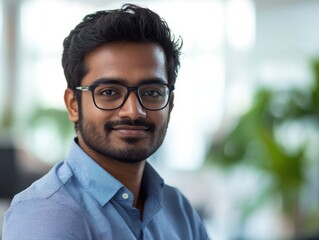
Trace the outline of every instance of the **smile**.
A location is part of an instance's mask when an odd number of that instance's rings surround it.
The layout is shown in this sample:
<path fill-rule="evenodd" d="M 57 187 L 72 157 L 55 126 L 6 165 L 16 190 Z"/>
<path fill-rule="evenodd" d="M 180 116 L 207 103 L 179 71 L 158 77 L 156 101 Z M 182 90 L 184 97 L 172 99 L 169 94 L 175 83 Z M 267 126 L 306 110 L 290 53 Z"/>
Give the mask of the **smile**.
<path fill-rule="evenodd" d="M 117 133 L 118 134 L 124 137 L 145 137 L 146 134 L 149 129 L 148 127 L 143 126 L 139 126 L 123 125 L 119 125 L 117 126 L 112 128 L 112 131 Z"/>

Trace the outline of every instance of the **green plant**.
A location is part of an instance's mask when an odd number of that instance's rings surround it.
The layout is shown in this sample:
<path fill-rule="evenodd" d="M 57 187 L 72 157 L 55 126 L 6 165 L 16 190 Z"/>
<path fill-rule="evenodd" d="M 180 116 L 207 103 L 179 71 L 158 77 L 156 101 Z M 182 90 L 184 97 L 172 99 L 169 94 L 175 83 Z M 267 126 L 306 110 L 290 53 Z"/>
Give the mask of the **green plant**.
<path fill-rule="evenodd" d="M 255 198 L 256 201 L 244 211 L 248 214 L 261 204 L 270 199 L 280 199 L 283 207 L 283 214 L 285 218 L 290 220 L 295 230 L 294 237 L 313 231 L 317 231 L 312 219 L 319 219 L 318 203 L 313 206 L 310 210 L 302 207 L 301 194 L 305 192 L 305 189 L 311 192 L 309 181 L 312 181 L 307 174 L 308 169 L 315 167 L 319 168 L 319 162 L 315 154 L 311 153 L 309 138 L 305 133 L 304 138 L 296 139 L 299 144 L 293 147 L 287 144 L 287 139 L 280 138 L 280 130 L 288 126 L 291 131 L 295 130 L 292 126 L 302 128 L 306 125 L 311 127 L 314 134 L 319 134 L 319 60 L 315 60 L 312 65 L 314 72 L 315 80 L 312 88 L 301 90 L 292 89 L 285 91 L 276 91 L 268 89 L 259 89 L 256 94 L 252 107 L 245 114 L 240 117 L 236 126 L 219 139 L 212 142 L 207 157 L 207 164 L 213 164 L 228 169 L 232 169 L 238 166 L 246 165 L 262 173 L 270 179 L 269 183 L 260 196 Z"/>

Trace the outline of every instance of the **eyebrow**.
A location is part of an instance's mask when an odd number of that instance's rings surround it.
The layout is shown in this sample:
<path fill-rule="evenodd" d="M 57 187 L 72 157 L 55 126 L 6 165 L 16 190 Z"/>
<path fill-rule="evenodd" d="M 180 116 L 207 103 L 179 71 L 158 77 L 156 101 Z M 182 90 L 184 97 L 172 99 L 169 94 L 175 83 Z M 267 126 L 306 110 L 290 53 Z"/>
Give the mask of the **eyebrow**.
<path fill-rule="evenodd" d="M 106 78 L 102 77 L 104 78 L 100 78 L 94 81 L 91 85 L 105 84 L 106 83 L 111 84 L 118 83 L 122 84 L 127 85 L 126 81 L 124 79 L 118 78 Z M 146 78 L 141 80 L 137 85 L 150 84 L 150 83 L 157 84 L 155 83 L 162 84 L 168 84 L 164 79 L 155 77 L 153 78 Z"/>

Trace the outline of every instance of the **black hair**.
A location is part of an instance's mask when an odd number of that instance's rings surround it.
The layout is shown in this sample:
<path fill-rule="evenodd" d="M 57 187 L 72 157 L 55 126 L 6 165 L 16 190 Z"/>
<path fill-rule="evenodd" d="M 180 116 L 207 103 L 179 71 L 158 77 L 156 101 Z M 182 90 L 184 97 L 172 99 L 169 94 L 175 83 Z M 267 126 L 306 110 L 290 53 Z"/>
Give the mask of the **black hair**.
<path fill-rule="evenodd" d="M 183 41 L 180 37 L 176 39 L 167 24 L 159 15 L 147 8 L 140 7 L 132 4 L 124 4 L 120 9 L 105 11 L 99 11 L 84 17 L 83 21 L 76 26 L 65 39 L 63 43 L 64 48 L 62 58 L 62 64 L 67 83 L 68 88 L 74 89 L 81 84 L 81 81 L 88 71 L 85 64 L 85 56 L 96 48 L 109 43 L 120 42 L 154 42 L 163 48 L 166 58 L 168 82 L 171 86 L 175 84 L 176 79 L 180 65 L 180 59 L 181 49 Z"/>

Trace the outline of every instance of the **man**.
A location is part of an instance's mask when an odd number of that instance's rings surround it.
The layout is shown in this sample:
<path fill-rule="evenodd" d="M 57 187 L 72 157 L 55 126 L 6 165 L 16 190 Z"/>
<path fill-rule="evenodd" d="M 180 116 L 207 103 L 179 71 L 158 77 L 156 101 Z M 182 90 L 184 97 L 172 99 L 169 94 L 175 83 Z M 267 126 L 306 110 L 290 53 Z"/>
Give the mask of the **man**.
<path fill-rule="evenodd" d="M 161 145 L 167 130 L 174 99 L 173 90 L 180 63 L 179 59 L 182 40 L 175 39 L 167 25 L 157 14 L 146 8 L 126 4 L 120 10 L 102 11 L 86 16 L 64 41 L 64 49 L 62 63 L 68 85 L 64 97 L 70 120 L 75 123 L 77 136 L 65 161 L 56 165 L 50 172 L 27 189 L 15 197 L 5 217 L 3 235 L 4 240 L 20 239 L 29 240 L 63 240 L 114 239 L 118 240 L 143 239 L 208 239 L 207 234 L 198 215 L 179 191 L 166 185 L 147 160 Z"/>

